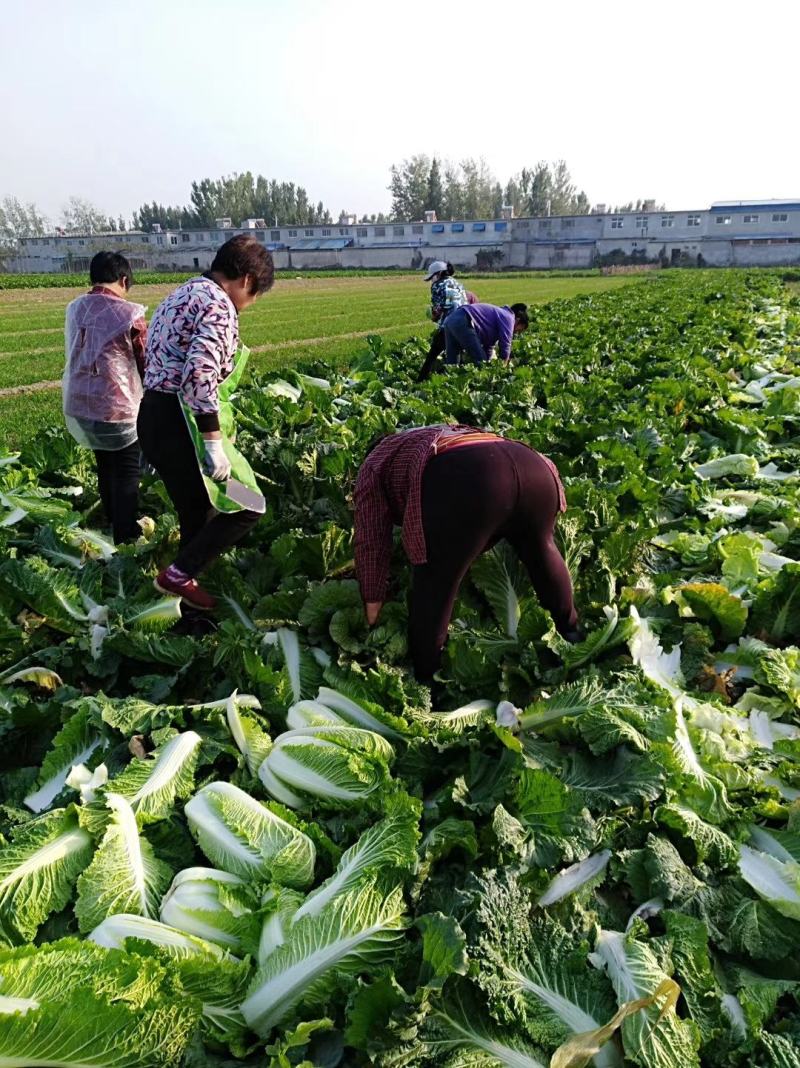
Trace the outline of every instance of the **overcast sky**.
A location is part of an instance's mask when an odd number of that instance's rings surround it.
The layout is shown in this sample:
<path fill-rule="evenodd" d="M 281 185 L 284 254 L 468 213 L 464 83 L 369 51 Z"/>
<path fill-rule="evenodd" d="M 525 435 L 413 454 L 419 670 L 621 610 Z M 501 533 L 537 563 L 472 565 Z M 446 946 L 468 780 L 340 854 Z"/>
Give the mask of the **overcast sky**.
<path fill-rule="evenodd" d="M 248 170 L 301 184 L 333 212 L 387 210 L 389 166 L 418 151 L 453 159 L 482 155 L 501 180 L 541 159 L 564 158 L 592 202 L 617 203 L 651 196 L 675 209 L 701 208 L 718 199 L 800 197 L 800 142 L 796 112 L 800 4 L 795 0 L 560 1 L 525 0 L 436 3 L 424 0 L 147 0 L 114 0 L 0 0 L 0 193 L 33 201 L 55 221 L 68 195 L 86 196 L 106 212 L 128 215 L 144 201 L 186 204 L 191 180 Z"/>

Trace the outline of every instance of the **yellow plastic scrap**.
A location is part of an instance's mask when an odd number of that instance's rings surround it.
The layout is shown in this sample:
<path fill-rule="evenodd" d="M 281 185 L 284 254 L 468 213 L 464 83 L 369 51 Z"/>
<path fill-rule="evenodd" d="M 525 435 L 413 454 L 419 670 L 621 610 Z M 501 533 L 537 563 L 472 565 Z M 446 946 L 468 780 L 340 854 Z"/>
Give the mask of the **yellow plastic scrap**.
<path fill-rule="evenodd" d="M 552 1056 L 549 1068 L 584 1068 L 629 1016 L 652 1006 L 663 999 L 663 1003 L 658 1016 L 650 1030 L 650 1035 L 657 1028 L 665 1015 L 674 1010 L 680 995 L 680 987 L 673 979 L 664 979 L 650 996 L 629 1001 L 622 1005 L 607 1024 L 594 1030 L 575 1035 L 562 1044 Z"/>

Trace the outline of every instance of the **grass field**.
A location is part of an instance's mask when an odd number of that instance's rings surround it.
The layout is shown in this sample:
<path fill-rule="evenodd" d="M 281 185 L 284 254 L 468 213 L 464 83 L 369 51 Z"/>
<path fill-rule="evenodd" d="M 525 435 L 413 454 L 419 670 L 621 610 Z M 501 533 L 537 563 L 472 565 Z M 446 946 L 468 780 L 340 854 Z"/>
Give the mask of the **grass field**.
<path fill-rule="evenodd" d="M 344 367 L 363 346 L 366 335 L 376 333 L 393 340 L 429 333 L 431 326 L 425 316 L 428 288 L 417 274 L 373 277 L 279 280 L 272 291 L 241 316 L 241 336 L 253 350 L 252 367 L 262 369 L 286 366 L 313 358 Z M 55 383 L 63 370 L 63 329 L 65 305 L 84 289 L 36 289 L 0 291 L 0 442 L 10 448 L 40 428 L 60 421 L 60 393 Z M 636 276 L 552 277 L 544 276 L 483 277 L 465 281 L 484 301 L 501 304 L 517 302 L 536 303 L 612 289 L 642 280 Z M 172 287 L 160 285 L 135 287 L 132 298 L 148 306 L 148 316 Z M 18 391 L 18 387 L 41 385 L 42 389 Z"/>

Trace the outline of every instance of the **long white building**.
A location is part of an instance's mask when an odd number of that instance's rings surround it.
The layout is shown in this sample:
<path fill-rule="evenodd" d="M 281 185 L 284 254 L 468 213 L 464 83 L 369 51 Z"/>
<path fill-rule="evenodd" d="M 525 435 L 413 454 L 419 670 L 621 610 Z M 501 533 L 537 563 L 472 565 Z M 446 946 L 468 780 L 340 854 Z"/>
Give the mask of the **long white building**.
<path fill-rule="evenodd" d="M 674 264 L 689 263 L 712 266 L 800 264 L 800 199 L 783 201 L 747 201 L 714 203 L 709 209 L 693 211 L 650 211 L 527 218 L 370 224 L 343 217 L 338 224 L 306 226 L 270 226 L 254 218 L 238 229 L 223 218 L 212 228 L 84 235 L 58 233 L 22 240 L 20 254 L 6 263 L 7 269 L 17 272 L 84 271 L 96 250 L 111 249 L 125 252 L 135 269 L 187 270 L 208 268 L 219 245 L 236 233 L 251 232 L 272 251 L 277 268 L 302 270 L 317 268 L 420 268 L 433 259 L 446 259 L 463 268 L 477 267 L 480 257 L 493 256 L 499 268 L 581 268 L 593 266 L 598 257 L 616 252 Z"/>

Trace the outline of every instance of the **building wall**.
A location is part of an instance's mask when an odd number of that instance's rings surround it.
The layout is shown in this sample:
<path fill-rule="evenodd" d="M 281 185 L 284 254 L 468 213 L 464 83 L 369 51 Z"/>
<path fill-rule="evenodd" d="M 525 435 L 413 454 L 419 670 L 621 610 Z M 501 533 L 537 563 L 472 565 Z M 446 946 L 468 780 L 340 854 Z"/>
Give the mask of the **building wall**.
<path fill-rule="evenodd" d="M 276 267 L 303 270 L 319 267 L 420 268 L 437 258 L 447 260 L 462 268 L 474 268 L 480 249 L 499 249 L 504 254 L 500 266 L 532 269 L 591 267 L 595 257 L 619 249 L 628 254 L 644 249 L 647 259 L 677 255 L 701 256 L 710 266 L 800 263 L 800 202 L 758 204 L 720 204 L 702 211 L 606 213 L 580 216 L 493 220 L 286 227 L 206 229 L 147 234 L 134 232 L 99 235 L 53 235 L 23 240 L 20 255 L 6 262 L 9 270 L 23 272 L 85 270 L 91 256 L 101 248 L 117 248 L 130 258 L 135 269 L 207 270 L 219 245 L 239 232 L 252 233 L 274 248 Z M 306 249 L 297 245 L 338 240 L 351 243 L 343 249 Z"/>
<path fill-rule="evenodd" d="M 533 269 L 580 269 L 592 267 L 594 259 L 596 246 L 592 243 L 584 244 L 568 245 L 564 243 L 538 243 L 527 246 L 527 257 L 524 265 Z"/>
<path fill-rule="evenodd" d="M 740 266 L 779 266 L 800 264 L 800 238 L 793 242 L 774 244 L 755 244 L 751 245 L 736 241 L 731 243 L 730 264 Z"/>

